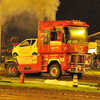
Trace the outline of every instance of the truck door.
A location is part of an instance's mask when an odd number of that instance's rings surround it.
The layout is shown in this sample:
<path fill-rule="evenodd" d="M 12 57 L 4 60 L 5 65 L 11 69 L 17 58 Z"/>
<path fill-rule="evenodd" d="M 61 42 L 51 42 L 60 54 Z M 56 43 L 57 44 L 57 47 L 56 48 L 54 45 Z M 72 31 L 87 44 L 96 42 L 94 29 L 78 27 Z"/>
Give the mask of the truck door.
<path fill-rule="evenodd" d="M 42 31 L 44 32 L 40 34 L 43 36 L 41 38 L 41 53 L 48 53 L 49 51 L 49 27 L 47 30 L 47 28 Z"/>
<path fill-rule="evenodd" d="M 51 29 L 51 33 L 50 42 L 50 53 L 61 53 L 62 51 L 62 39 L 61 28 L 53 28 L 55 29 Z"/>

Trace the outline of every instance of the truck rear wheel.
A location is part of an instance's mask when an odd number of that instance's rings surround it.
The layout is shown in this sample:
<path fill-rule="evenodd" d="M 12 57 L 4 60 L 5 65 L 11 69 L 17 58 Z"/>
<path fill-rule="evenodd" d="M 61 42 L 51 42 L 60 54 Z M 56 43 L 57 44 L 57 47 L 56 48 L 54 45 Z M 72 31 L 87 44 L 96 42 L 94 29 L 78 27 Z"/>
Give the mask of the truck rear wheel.
<path fill-rule="evenodd" d="M 7 70 L 6 68 L 7 72 L 7 75 L 10 76 L 17 76 L 18 74 L 18 69 L 16 63 L 12 62 L 7 65 Z"/>
<path fill-rule="evenodd" d="M 50 75 L 54 78 L 60 78 L 61 76 L 61 70 L 59 65 L 55 65 L 55 64 L 51 66 L 49 70 Z"/>

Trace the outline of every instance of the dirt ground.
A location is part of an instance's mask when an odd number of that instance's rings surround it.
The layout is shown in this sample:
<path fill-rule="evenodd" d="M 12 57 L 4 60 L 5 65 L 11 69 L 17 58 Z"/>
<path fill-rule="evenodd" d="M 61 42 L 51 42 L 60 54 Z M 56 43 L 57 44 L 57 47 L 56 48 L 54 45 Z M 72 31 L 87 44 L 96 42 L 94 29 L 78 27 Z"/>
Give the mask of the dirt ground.
<path fill-rule="evenodd" d="M 89 93 L 85 92 L 69 91 L 53 90 L 49 89 L 51 90 L 47 89 L 31 88 L 17 87 L 1 86 L 0 87 L 0 100 L 34 100 L 32 99 L 37 100 L 81 100 L 79 99 L 84 100 L 100 100 L 100 93 Z M 85 75 L 78 81 L 83 82 L 93 82 L 98 83 L 100 82 L 100 78 L 98 76 L 94 75 Z M 28 78 L 49 79 L 51 78 L 49 74 L 44 74 L 40 77 L 38 77 L 26 75 L 25 77 Z M 72 78 L 69 76 L 63 76 L 58 80 L 61 80 L 72 81 Z M 0 76 L 7 77 L 5 78 L 9 77 L 6 75 L 6 71 L 4 70 L 0 70 Z"/>

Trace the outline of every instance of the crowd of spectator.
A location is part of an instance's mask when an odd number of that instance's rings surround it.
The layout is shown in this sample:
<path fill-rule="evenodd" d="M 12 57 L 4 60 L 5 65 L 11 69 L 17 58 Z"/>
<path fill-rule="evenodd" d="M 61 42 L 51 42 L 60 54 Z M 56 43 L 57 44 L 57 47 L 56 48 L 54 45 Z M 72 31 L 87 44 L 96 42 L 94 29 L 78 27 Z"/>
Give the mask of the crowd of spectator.
<path fill-rule="evenodd" d="M 12 52 L 12 50 L 10 49 L 6 49 L 4 50 L 5 49 L 1 50 L 1 55 L 4 56 L 11 56 Z"/>
<path fill-rule="evenodd" d="M 90 58 L 91 62 L 91 68 L 94 68 L 95 67 L 99 69 L 100 67 L 100 52 L 96 55 L 94 51 L 92 55 L 91 53 L 91 60 Z"/>
<path fill-rule="evenodd" d="M 2 49 L 1 47 L 1 49 L 0 62 L 1 63 L 5 62 L 5 60 L 6 58 L 11 57 L 12 53 L 12 48 L 4 48 Z"/>

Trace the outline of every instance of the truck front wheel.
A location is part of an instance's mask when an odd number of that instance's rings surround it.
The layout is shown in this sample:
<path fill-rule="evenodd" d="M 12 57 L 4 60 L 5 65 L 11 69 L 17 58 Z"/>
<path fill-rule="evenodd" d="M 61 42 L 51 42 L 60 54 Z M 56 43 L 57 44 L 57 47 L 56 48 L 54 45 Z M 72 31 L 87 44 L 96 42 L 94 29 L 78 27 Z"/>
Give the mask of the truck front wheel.
<path fill-rule="evenodd" d="M 10 76 L 17 76 L 18 72 L 18 69 L 16 63 L 12 62 L 7 65 L 7 70 L 6 68 L 7 72 L 7 75 Z"/>
<path fill-rule="evenodd" d="M 55 64 L 51 66 L 49 70 L 50 75 L 54 78 L 60 78 L 61 76 L 61 70 L 59 65 L 55 65 Z"/>

